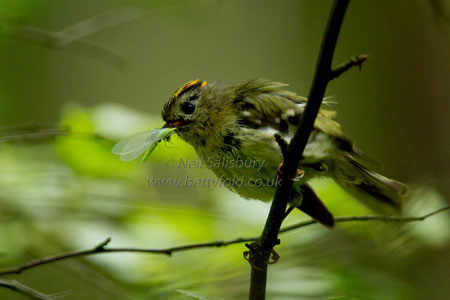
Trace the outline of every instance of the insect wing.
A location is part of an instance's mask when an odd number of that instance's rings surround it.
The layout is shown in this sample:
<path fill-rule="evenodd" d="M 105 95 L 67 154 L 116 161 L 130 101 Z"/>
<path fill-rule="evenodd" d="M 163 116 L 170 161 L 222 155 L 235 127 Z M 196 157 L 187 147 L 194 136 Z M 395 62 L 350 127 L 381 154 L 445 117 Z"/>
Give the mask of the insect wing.
<path fill-rule="evenodd" d="M 112 152 L 119 155 L 122 161 L 129 161 L 133 160 L 146 151 L 146 154 L 144 160 L 148 157 L 155 148 L 160 141 L 169 137 L 175 130 L 171 128 L 165 128 L 163 129 L 156 129 L 148 132 L 138 133 L 130 136 L 120 141 L 113 147 Z"/>
<path fill-rule="evenodd" d="M 142 132 L 140 133 L 134 134 L 123 139 L 116 143 L 112 149 L 112 153 L 119 155 L 123 155 L 132 153 L 138 150 L 150 140 L 152 133 L 153 132 Z"/>
<path fill-rule="evenodd" d="M 163 128 L 154 130 L 158 134 L 153 138 L 155 141 L 145 152 L 141 160 L 143 162 L 145 162 L 153 151 L 158 145 L 161 140 L 169 140 L 171 135 L 174 133 L 175 129 L 173 128 Z"/>

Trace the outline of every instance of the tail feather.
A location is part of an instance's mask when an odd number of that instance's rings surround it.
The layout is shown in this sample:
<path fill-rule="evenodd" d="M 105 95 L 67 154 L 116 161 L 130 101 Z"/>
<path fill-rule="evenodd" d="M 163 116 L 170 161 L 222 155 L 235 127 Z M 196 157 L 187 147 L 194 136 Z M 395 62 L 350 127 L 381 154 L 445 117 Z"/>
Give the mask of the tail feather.
<path fill-rule="evenodd" d="M 333 215 L 329 211 L 319 197 L 309 185 L 305 184 L 300 187 L 301 193 L 298 197 L 302 197 L 302 202 L 296 207 L 313 218 L 318 222 L 328 227 L 334 227 L 335 224 Z M 293 197 L 297 197 L 297 193 L 298 191 L 294 189 L 293 192 Z M 295 202 L 295 199 L 292 201 Z"/>
<path fill-rule="evenodd" d="M 408 193 L 407 186 L 399 182 L 385 177 L 377 173 L 370 171 L 363 165 L 354 159 L 351 155 L 346 155 L 342 160 L 338 162 L 336 171 L 334 177 L 335 181 L 364 204 L 375 211 L 385 213 L 400 212 L 402 207 L 402 201 Z"/>

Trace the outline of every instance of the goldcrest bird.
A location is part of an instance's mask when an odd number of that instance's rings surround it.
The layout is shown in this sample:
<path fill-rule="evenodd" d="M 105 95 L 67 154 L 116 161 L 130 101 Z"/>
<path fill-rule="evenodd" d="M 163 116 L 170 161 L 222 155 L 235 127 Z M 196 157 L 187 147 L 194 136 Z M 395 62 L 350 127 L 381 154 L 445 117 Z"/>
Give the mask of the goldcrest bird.
<path fill-rule="evenodd" d="M 190 81 L 177 90 L 165 105 L 162 111 L 162 117 L 166 123 L 163 128 L 174 128 L 176 133 L 185 141 L 193 146 L 199 157 L 225 161 L 256 161 L 265 162 L 262 166 L 231 168 L 221 165 L 211 167 L 213 172 L 221 179 L 244 178 L 244 183 L 271 183 L 283 158 L 280 147 L 274 138 L 274 134 L 280 134 L 287 142 L 292 138 L 298 125 L 307 100 L 286 89 L 287 85 L 265 79 L 257 79 L 234 85 L 228 85 L 217 82 L 208 84 L 204 81 L 198 80 Z M 334 225 L 333 216 L 307 182 L 312 179 L 320 176 L 331 177 L 342 187 L 370 208 L 383 211 L 387 208 L 400 209 L 402 199 L 407 191 L 407 187 L 401 183 L 387 178 L 369 169 L 365 158 L 341 132 L 339 124 L 333 120 L 334 112 L 321 108 L 298 168 L 303 171 L 304 177 L 296 179 L 289 201 L 290 205 L 298 208 L 319 222 L 330 227 Z M 244 198 L 269 201 L 273 198 L 276 186 L 272 184 L 242 184 L 226 186 Z"/>

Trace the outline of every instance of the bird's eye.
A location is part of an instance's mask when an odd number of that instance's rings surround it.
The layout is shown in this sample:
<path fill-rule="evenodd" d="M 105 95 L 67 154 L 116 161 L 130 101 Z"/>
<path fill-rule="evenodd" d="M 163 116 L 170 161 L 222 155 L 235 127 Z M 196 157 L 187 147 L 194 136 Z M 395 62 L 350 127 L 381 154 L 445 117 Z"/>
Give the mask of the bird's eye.
<path fill-rule="evenodd" d="M 182 104 L 181 109 L 185 114 L 191 114 L 193 113 L 195 109 L 195 105 L 189 102 L 186 102 Z"/>

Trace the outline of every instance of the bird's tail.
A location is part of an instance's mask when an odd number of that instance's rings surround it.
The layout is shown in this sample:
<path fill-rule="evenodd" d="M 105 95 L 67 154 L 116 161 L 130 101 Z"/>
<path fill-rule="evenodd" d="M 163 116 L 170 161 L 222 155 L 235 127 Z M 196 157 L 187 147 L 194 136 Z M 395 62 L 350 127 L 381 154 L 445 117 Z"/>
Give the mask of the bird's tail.
<path fill-rule="evenodd" d="M 308 184 L 306 184 L 299 186 L 294 186 L 294 188 L 291 195 L 292 199 L 291 204 L 310 216 L 318 222 L 328 227 L 334 227 L 334 217 L 318 196 L 314 191 Z"/>
<path fill-rule="evenodd" d="M 387 213 L 400 212 L 402 207 L 402 201 L 408 193 L 408 187 L 400 182 L 387 178 L 375 172 L 371 171 L 366 167 L 355 159 L 349 152 L 336 161 L 334 179 L 338 184 L 368 207 L 378 212 Z"/>

